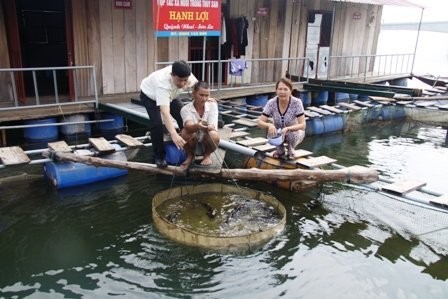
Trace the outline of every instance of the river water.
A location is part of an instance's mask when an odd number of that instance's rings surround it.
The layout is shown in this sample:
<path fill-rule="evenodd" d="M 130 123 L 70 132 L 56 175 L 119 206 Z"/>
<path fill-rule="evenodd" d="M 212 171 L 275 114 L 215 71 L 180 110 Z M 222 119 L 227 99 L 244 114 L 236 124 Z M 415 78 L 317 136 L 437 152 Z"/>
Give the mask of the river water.
<path fill-rule="evenodd" d="M 0 183 L 0 298 L 101 298 L 105 297 L 128 298 L 252 298 L 256 296 L 269 298 L 448 298 L 448 214 L 417 207 L 364 187 L 338 183 L 328 183 L 305 192 L 291 193 L 263 183 L 237 182 L 239 186 L 248 187 L 272 194 L 286 206 L 287 222 L 284 232 L 258 248 L 238 251 L 215 251 L 181 245 L 162 237 L 154 227 L 151 212 L 151 199 L 158 192 L 174 186 L 206 183 L 192 178 L 156 176 L 134 171 L 121 178 L 72 189 L 55 191 L 41 176 L 41 168 L 37 166 L 33 169 L 19 167 L 10 172 L 36 174 L 34 178 Z M 322 137 L 307 137 L 301 148 L 335 158 L 341 166 L 360 165 L 374 167 L 385 177 L 395 180 L 412 179 L 426 180 L 428 189 L 448 194 L 445 169 L 448 164 L 448 152 L 445 129 L 411 122 L 393 122 L 353 127 L 350 132 Z M 226 159 L 230 167 L 242 166 L 242 157 L 228 152 Z M 148 161 L 149 149 L 142 149 L 134 160 Z"/>

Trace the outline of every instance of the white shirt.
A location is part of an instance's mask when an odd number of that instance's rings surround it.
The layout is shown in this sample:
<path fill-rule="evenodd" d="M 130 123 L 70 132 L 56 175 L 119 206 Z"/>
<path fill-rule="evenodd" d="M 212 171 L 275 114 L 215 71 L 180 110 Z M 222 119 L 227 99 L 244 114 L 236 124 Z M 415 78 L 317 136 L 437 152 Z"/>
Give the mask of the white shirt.
<path fill-rule="evenodd" d="M 202 119 L 206 120 L 209 125 L 213 125 L 216 130 L 218 129 L 218 107 L 217 103 L 206 101 L 204 107 L 204 113 Z M 193 104 L 195 102 L 191 102 L 182 107 L 181 112 L 182 119 L 184 124 L 188 121 L 192 121 L 197 124 L 201 118 L 195 108 Z M 198 137 L 198 141 L 202 141 L 203 136 L 203 132 L 201 131 Z"/>
<path fill-rule="evenodd" d="M 164 105 L 168 106 L 172 100 L 177 98 L 181 93 L 186 91 L 194 85 L 198 81 L 192 73 L 189 77 L 187 83 L 184 88 L 178 88 L 173 82 L 171 74 L 172 72 L 172 65 L 166 67 L 159 70 L 155 71 L 148 76 L 142 80 L 140 87 L 141 91 L 149 98 L 156 101 L 156 105 L 159 106 Z"/>

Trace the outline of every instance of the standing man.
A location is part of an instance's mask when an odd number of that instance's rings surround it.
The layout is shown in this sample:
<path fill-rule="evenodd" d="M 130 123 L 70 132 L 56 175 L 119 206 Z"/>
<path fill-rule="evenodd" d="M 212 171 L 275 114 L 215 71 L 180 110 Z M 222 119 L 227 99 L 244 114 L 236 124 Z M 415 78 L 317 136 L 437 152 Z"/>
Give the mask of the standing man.
<path fill-rule="evenodd" d="M 150 132 L 155 164 L 160 168 L 168 167 L 165 158 L 165 153 L 163 137 L 164 129 L 168 131 L 174 144 L 179 149 L 183 148 L 186 142 L 179 134 L 171 120 L 170 114 L 176 120 L 180 131 L 183 127 L 183 122 L 180 113 L 182 106 L 182 102 L 177 98 L 181 92 L 186 91 L 198 81 L 191 71 L 190 67 L 184 60 L 175 62 L 171 65 L 152 73 L 147 77 L 142 80 L 140 87 L 141 91 L 140 98 L 147 111 L 150 122 L 149 130 Z"/>

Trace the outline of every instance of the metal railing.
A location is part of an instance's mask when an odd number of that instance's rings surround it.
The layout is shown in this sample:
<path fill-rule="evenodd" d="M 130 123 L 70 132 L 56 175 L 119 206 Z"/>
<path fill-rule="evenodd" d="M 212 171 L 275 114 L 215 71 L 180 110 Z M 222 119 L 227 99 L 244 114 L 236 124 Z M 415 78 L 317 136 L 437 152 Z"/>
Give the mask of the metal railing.
<path fill-rule="evenodd" d="M 300 57 L 298 58 L 275 58 L 243 59 L 214 60 L 192 61 L 186 61 L 191 67 L 193 72 L 199 80 L 205 81 L 209 83 L 212 90 L 221 90 L 225 81 L 229 87 L 234 89 L 245 88 L 248 86 L 258 86 L 270 84 L 274 84 L 279 79 L 285 76 L 286 72 L 302 74 L 304 69 L 307 71 L 305 67 L 308 63 L 308 58 Z M 172 62 L 158 62 L 155 64 L 162 67 L 174 63 Z M 307 82 L 307 79 L 298 82 L 303 83 Z M 302 77 L 308 78 L 308 74 Z"/>
<path fill-rule="evenodd" d="M 354 78 L 361 79 L 365 82 L 368 78 L 392 75 L 411 74 L 414 60 L 414 54 L 384 54 L 380 55 L 366 55 L 344 56 L 330 56 L 327 77 L 328 80 Z"/>
<path fill-rule="evenodd" d="M 7 91 L 8 95 L 6 101 L 11 103 L 10 107 L 0 108 L 0 110 L 16 109 L 21 108 L 29 108 L 35 106 L 43 107 L 44 106 L 50 106 L 71 105 L 81 103 L 94 103 L 96 108 L 98 105 L 98 96 L 96 80 L 95 66 L 68 66 L 66 67 L 48 67 L 26 68 L 16 68 L 0 69 L 0 87 Z M 66 91 L 64 100 L 61 98 L 60 89 L 63 80 L 70 85 L 68 73 L 72 71 L 74 98 L 70 99 Z M 52 96 L 48 91 L 45 95 L 45 103 L 42 102 L 42 97 L 40 86 L 48 86 L 52 85 L 53 91 Z M 20 94 L 19 89 L 25 88 L 25 79 L 32 80 L 33 92 L 28 91 L 25 96 L 25 90 Z M 34 99 L 33 103 L 29 103 L 31 99 Z M 6 99 L 1 99 L 4 104 Z M 61 76 L 67 78 L 61 80 Z"/>

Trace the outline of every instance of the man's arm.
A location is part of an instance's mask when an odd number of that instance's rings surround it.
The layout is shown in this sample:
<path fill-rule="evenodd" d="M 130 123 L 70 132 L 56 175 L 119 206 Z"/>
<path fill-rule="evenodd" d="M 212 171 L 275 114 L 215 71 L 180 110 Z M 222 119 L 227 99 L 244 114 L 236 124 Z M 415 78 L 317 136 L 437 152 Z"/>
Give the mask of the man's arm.
<path fill-rule="evenodd" d="M 169 106 L 163 105 L 160 106 L 160 108 L 162 119 L 165 125 L 165 126 L 171 137 L 173 142 L 176 146 L 179 149 L 183 148 L 186 142 L 185 141 L 176 131 L 176 130 L 171 120 L 170 110 Z"/>

